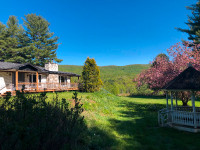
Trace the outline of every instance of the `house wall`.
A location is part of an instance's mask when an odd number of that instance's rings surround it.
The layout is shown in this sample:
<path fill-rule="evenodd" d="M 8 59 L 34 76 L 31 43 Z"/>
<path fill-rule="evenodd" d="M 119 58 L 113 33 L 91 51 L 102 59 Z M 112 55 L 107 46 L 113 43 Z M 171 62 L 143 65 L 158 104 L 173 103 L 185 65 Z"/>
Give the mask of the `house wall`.
<path fill-rule="evenodd" d="M 8 86 L 12 84 L 12 72 L 0 72 L 0 92 L 1 94 L 6 92 L 7 90 L 8 89 L 3 87 L 7 86 L 9 88 L 13 87 L 11 85 L 10 87 Z"/>
<path fill-rule="evenodd" d="M 0 72 L 0 76 L 1 80 L 0 84 L 0 88 L 3 86 L 10 84 L 12 84 L 12 72 Z"/>
<path fill-rule="evenodd" d="M 59 76 L 55 74 L 49 74 L 47 77 L 47 82 L 52 83 L 59 83 Z"/>

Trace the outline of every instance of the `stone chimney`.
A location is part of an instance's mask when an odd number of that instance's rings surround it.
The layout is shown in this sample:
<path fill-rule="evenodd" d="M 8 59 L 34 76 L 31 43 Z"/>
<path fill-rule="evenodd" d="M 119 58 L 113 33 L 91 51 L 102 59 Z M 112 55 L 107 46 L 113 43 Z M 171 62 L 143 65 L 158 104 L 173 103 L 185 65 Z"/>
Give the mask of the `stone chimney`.
<path fill-rule="evenodd" d="M 54 61 L 50 62 L 47 64 L 45 64 L 45 69 L 51 71 L 58 71 L 58 64 L 54 63 L 52 62 Z"/>
<path fill-rule="evenodd" d="M 49 74 L 47 77 L 47 82 L 52 83 L 59 83 L 59 75 L 55 74 Z M 53 62 L 52 60 L 51 62 L 50 62 L 47 64 L 45 64 L 45 69 L 51 71 L 58 71 L 58 64 L 54 63 Z"/>

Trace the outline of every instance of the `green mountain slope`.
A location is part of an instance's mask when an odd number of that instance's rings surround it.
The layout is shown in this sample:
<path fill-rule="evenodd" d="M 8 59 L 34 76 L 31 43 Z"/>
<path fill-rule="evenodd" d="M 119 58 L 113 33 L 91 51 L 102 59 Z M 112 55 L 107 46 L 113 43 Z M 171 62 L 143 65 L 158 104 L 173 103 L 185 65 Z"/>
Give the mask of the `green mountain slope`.
<path fill-rule="evenodd" d="M 101 78 L 104 84 L 104 88 L 110 92 L 117 95 L 117 94 L 126 93 L 131 93 L 133 92 L 135 88 L 135 84 L 133 81 L 134 78 L 142 71 L 149 68 L 150 65 L 148 64 L 133 64 L 135 65 L 119 66 L 100 66 L 100 72 Z M 82 70 L 82 66 L 70 65 L 59 65 L 59 71 L 63 71 L 76 73 L 81 75 Z"/>

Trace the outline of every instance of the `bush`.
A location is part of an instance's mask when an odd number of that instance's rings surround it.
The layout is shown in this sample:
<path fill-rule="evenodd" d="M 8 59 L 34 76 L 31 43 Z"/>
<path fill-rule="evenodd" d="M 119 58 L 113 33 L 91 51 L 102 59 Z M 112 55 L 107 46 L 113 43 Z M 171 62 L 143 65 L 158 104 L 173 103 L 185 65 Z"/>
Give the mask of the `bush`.
<path fill-rule="evenodd" d="M 0 108 L 0 148 L 3 149 L 75 149 L 87 147 L 86 142 L 86 126 L 84 122 L 84 117 L 80 115 L 83 111 L 82 105 L 77 97 L 77 93 L 75 91 L 73 98 L 75 102 L 74 106 L 71 108 L 69 108 L 69 104 L 65 99 L 59 100 L 58 95 L 53 99 L 53 103 L 47 103 L 46 100 L 47 98 L 46 93 L 42 93 L 39 95 L 27 95 L 23 93 L 17 92 L 17 96 L 13 97 L 9 95 L 1 101 Z"/>

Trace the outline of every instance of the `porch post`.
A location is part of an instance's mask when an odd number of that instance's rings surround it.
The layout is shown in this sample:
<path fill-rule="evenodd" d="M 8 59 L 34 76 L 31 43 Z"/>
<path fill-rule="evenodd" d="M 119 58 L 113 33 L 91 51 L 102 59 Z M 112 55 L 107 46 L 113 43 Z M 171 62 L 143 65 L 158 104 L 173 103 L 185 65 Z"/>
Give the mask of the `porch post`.
<path fill-rule="evenodd" d="M 15 82 L 16 90 L 18 90 L 18 71 L 16 71 L 15 74 Z"/>
<path fill-rule="evenodd" d="M 195 96 L 194 91 L 191 91 L 192 97 L 191 95 L 192 103 L 193 110 L 194 118 L 194 127 L 197 128 L 196 121 L 196 116 L 195 103 Z"/>
<path fill-rule="evenodd" d="M 168 111 L 168 91 L 166 91 L 166 107 Z"/>
<path fill-rule="evenodd" d="M 171 90 L 171 111 L 173 111 L 173 92 Z"/>
<path fill-rule="evenodd" d="M 36 72 L 36 91 L 38 91 L 38 72 Z"/>

